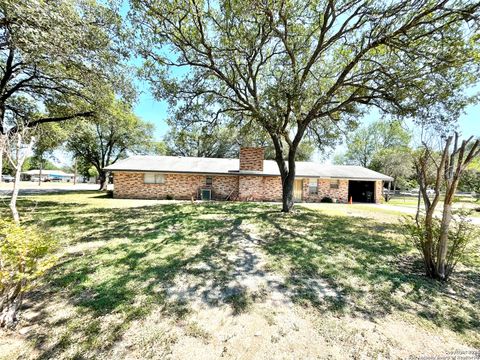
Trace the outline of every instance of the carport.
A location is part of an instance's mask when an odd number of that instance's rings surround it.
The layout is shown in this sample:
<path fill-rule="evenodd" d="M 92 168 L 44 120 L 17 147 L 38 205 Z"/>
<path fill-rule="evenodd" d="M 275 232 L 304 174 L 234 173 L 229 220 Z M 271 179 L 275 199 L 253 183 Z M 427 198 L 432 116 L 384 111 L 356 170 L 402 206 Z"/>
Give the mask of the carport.
<path fill-rule="evenodd" d="M 375 181 L 369 181 L 349 180 L 348 191 L 348 199 L 352 199 L 353 202 L 374 203 L 375 201 Z"/>

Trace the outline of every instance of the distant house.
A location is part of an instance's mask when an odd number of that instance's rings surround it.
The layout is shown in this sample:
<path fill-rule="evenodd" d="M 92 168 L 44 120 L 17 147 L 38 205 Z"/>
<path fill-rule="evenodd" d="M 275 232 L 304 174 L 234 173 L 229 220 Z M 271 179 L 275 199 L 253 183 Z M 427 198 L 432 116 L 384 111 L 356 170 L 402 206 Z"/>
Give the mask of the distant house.
<path fill-rule="evenodd" d="M 66 173 L 61 170 L 44 170 L 34 169 L 24 172 L 22 172 L 21 176 L 22 180 L 27 180 L 25 181 L 34 180 L 38 181 L 39 178 L 41 178 L 41 181 L 52 181 L 73 182 L 75 174 Z"/>
<path fill-rule="evenodd" d="M 277 162 L 270 160 L 264 160 L 264 150 L 260 148 L 240 148 L 240 159 L 152 156 L 133 156 L 104 168 L 114 174 L 114 198 L 125 198 L 162 199 L 168 198 L 179 199 L 207 199 L 230 200 L 278 201 L 282 200 L 282 185 Z M 294 196 L 297 201 L 318 202 L 327 197 L 339 202 L 346 203 L 351 197 L 354 202 L 367 202 L 378 203 L 382 201 L 383 182 L 394 180 L 390 177 L 360 166 L 324 165 L 313 162 L 296 162 L 296 178 L 294 184 Z"/>

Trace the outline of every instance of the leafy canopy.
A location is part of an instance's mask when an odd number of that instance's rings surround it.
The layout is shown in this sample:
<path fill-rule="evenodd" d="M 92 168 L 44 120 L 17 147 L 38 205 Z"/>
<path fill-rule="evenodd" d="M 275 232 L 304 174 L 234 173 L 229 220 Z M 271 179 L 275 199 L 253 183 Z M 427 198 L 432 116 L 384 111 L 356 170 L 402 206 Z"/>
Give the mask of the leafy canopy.
<path fill-rule="evenodd" d="M 109 104 L 104 104 L 101 112 L 98 110 L 93 118 L 83 119 L 74 123 L 65 123 L 64 126 L 67 132 L 66 143 L 66 148 L 73 153 L 74 157 L 83 160 L 84 165 L 90 164 L 95 167 L 99 174 L 103 174 L 103 168 L 116 162 L 116 161 L 125 157 L 130 153 L 143 153 L 148 151 L 152 144 L 152 138 L 153 128 L 152 124 L 144 122 L 133 113 L 131 107 L 126 103 L 120 100 L 115 99 L 112 94 Z"/>
<path fill-rule="evenodd" d="M 160 149 L 159 153 L 170 155 L 179 156 L 211 157 L 222 158 L 234 158 L 239 156 L 239 150 L 241 146 L 250 146 L 263 147 L 265 150 L 265 159 L 275 159 L 275 150 L 267 134 L 260 129 L 252 129 L 252 127 L 248 127 L 240 131 L 236 128 L 231 126 L 222 126 L 220 125 L 212 127 L 204 122 L 200 123 L 193 123 L 188 126 L 181 126 L 171 122 L 171 128 L 164 138 L 164 144 L 165 148 Z M 305 141 L 300 145 L 296 154 L 296 160 L 301 161 L 310 160 L 315 150 L 314 144 L 309 141 Z"/>
<path fill-rule="evenodd" d="M 400 121 L 391 121 L 379 120 L 367 125 L 363 126 L 357 129 L 351 136 L 347 137 L 347 150 L 345 154 L 344 162 L 354 165 L 359 165 L 370 168 L 375 167 L 374 162 L 380 159 L 382 150 L 407 148 L 411 140 L 411 134 L 403 128 Z"/>
<path fill-rule="evenodd" d="M 124 90 L 130 94 L 130 87 L 123 82 L 122 63 L 127 54 L 122 47 L 122 30 L 120 17 L 107 6 L 94 0 L 45 1 L 37 0 L 3 0 L 0 4 L 0 134 L 17 131 L 19 125 L 33 126 L 41 123 L 61 121 L 81 116 L 92 116 L 91 104 L 93 100 L 102 96 L 115 82 L 115 88 Z M 83 104 L 71 109 L 72 101 Z M 52 111 L 52 104 L 58 111 Z"/>
<path fill-rule="evenodd" d="M 212 124 L 224 120 L 242 126 L 252 121 L 258 123 L 272 138 L 277 153 L 285 151 L 281 138 L 287 143 L 286 151 L 294 153 L 305 134 L 324 142 L 331 135 L 338 135 L 339 127 L 347 131 L 351 130 L 351 123 L 361 115 L 366 105 L 374 105 L 388 112 L 414 112 L 418 100 L 440 96 L 446 85 L 459 88 L 474 80 L 476 69 L 470 64 L 478 57 L 475 46 L 476 24 L 466 28 L 464 20 L 471 20 L 478 16 L 479 4 L 472 1 L 412 1 L 394 2 L 374 1 L 255 1 L 232 1 L 149 0 L 133 2 L 131 15 L 140 38 L 139 49 L 145 60 L 144 75 L 151 81 L 156 97 L 168 99 L 180 115 L 177 120 L 181 122 L 185 114 L 209 109 Z M 277 154 L 279 160 L 285 156 Z"/>

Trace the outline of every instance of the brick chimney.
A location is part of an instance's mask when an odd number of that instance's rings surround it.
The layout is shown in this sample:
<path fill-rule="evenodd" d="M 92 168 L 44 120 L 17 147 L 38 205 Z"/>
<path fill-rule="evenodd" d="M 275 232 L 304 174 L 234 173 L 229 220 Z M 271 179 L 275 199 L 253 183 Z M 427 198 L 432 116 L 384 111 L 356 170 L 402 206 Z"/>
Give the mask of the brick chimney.
<path fill-rule="evenodd" d="M 256 171 L 263 172 L 264 149 L 260 147 L 240 147 L 240 171 Z"/>

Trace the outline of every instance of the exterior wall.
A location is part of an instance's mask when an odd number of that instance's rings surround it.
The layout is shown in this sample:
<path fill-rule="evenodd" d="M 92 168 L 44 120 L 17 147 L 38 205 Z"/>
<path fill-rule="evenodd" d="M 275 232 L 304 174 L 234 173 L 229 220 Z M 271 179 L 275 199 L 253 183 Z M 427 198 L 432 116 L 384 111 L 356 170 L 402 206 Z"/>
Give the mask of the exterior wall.
<path fill-rule="evenodd" d="M 348 202 L 348 180 L 339 180 L 339 185 L 338 189 L 330 189 L 330 179 L 317 179 L 318 193 L 316 194 L 309 194 L 309 179 L 305 179 L 303 186 L 303 201 L 308 202 L 319 202 L 325 197 L 329 197 L 333 199 L 337 199 L 337 202 L 342 203 Z"/>
<path fill-rule="evenodd" d="M 198 199 L 199 189 L 208 187 L 205 184 L 206 175 L 172 174 L 165 174 L 165 184 L 144 184 L 144 173 L 128 172 L 114 172 L 114 198 L 123 198 L 165 199 L 168 195 L 175 199 Z M 250 175 L 242 175 L 238 176 L 212 176 L 212 199 L 224 200 L 229 196 L 234 199 L 246 201 L 282 201 L 282 185 L 280 177 L 269 177 Z M 342 204 L 348 202 L 348 180 L 340 180 L 338 189 L 330 189 L 330 179 L 318 179 L 318 194 L 309 194 L 309 182 L 306 178 L 303 182 L 303 202 L 320 202 L 322 198 L 327 196 L 335 199 Z M 382 181 L 375 181 L 375 200 L 378 204 L 383 201 L 382 190 L 383 185 Z"/>
<path fill-rule="evenodd" d="M 199 188 L 206 188 L 205 182 L 206 176 L 202 175 L 172 174 L 165 174 L 165 183 L 161 184 L 144 184 L 144 173 L 120 172 L 114 173 L 114 197 L 119 198 L 139 198 L 164 199 L 168 196 L 178 199 L 186 199 L 197 198 L 199 193 Z M 212 197 L 215 199 L 224 199 L 234 191 L 238 190 L 238 178 L 234 176 L 212 176 Z"/>
<path fill-rule="evenodd" d="M 240 171 L 244 170 L 251 171 L 263 171 L 264 149 L 255 147 L 242 147 L 240 150 L 239 163 L 240 163 L 239 167 Z"/>
<path fill-rule="evenodd" d="M 264 200 L 263 189 L 263 177 L 259 176 L 255 176 L 241 175 L 239 178 L 239 200 L 250 201 L 260 201 Z"/>
<path fill-rule="evenodd" d="M 217 199 L 221 200 L 225 199 L 230 196 L 234 197 L 238 196 L 239 178 L 235 176 L 212 176 L 212 195 L 213 199 Z"/>
<path fill-rule="evenodd" d="M 383 193 L 383 181 L 375 181 L 374 187 L 375 186 L 374 190 L 375 194 L 375 203 L 380 204 L 381 202 L 382 204 L 384 200 Z"/>
<path fill-rule="evenodd" d="M 263 177 L 263 200 L 266 201 L 282 201 L 282 186 L 281 177 L 279 176 L 272 177 L 274 176 L 270 177 Z"/>
<path fill-rule="evenodd" d="M 205 176 L 197 175 L 165 174 L 165 184 L 144 184 L 144 173 L 118 172 L 114 174 L 114 196 L 117 198 L 140 198 L 163 199 L 170 195 L 176 199 L 190 199 L 192 196 L 197 197 L 199 187 L 205 184 Z"/>

